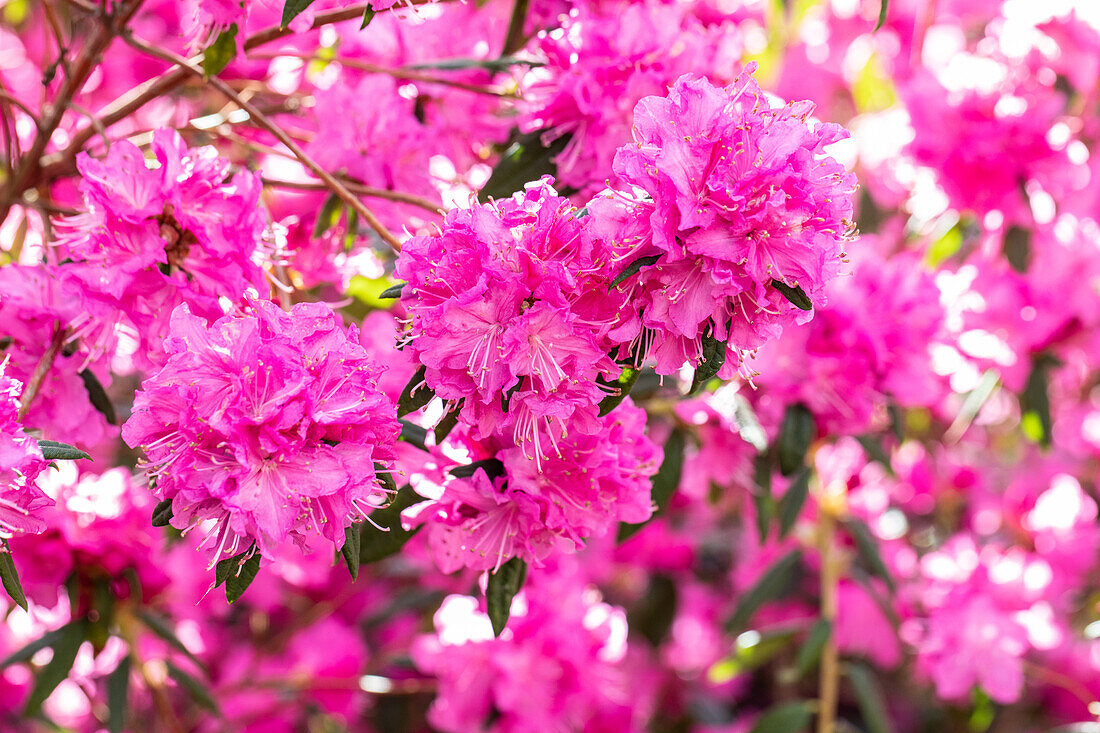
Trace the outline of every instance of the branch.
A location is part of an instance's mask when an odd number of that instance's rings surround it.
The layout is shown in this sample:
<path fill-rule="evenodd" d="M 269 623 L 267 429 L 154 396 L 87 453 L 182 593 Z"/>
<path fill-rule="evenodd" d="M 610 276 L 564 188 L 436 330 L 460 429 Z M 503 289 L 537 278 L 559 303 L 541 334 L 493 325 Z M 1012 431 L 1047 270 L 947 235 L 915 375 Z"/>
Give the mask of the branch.
<path fill-rule="evenodd" d="M 266 130 L 295 155 L 300 162 L 323 182 L 350 207 L 396 252 L 400 251 L 401 243 L 347 187 L 318 164 L 284 131 L 252 104 L 244 99 L 223 81 L 215 76 L 207 79 L 208 83 L 246 112 L 258 126 Z M 199 78 L 205 78 L 204 72 L 189 61 L 168 51 L 154 47 L 129 34 L 124 37 L 129 45 L 144 53 L 173 63 Z"/>
<path fill-rule="evenodd" d="M 46 350 L 41 357 L 25 387 L 20 399 L 20 406 L 16 417 L 21 421 L 25 416 L 40 390 L 57 356 L 66 337 L 66 330 L 58 322 L 55 326 L 54 333 Z"/>
<path fill-rule="evenodd" d="M 349 190 L 358 195 L 384 199 L 416 206 L 436 214 L 445 213 L 445 209 L 440 205 L 429 200 L 412 194 L 367 186 L 357 182 L 340 179 Z M 323 182 L 304 181 L 290 181 L 270 178 L 265 176 L 262 180 L 264 184 L 282 188 L 307 191 L 329 190 Z"/>

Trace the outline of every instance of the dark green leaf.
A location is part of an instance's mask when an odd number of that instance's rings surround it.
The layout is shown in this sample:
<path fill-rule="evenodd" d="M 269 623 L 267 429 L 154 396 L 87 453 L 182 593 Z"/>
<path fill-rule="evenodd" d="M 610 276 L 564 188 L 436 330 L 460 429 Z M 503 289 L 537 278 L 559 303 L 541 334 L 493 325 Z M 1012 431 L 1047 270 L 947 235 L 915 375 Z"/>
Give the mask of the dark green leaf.
<path fill-rule="evenodd" d="M 641 371 L 630 366 L 623 366 L 622 371 L 616 381 L 607 384 L 617 390 L 603 398 L 599 406 L 599 414 L 603 416 L 607 415 L 627 397 L 638 378 Z"/>
<path fill-rule="evenodd" d="M 374 464 L 375 474 L 381 488 L 391 495 L 397 493 L 398 488 L 390 470 L 380 463 L 376 462 Z"/>
<path fill-rule="evenodd" d="M 61 460 L 78 460 L 91 458 L 89 454 L 73 446 L 56 441 L 48 440 L 38 440 L 38 445 L 46 461 Z"/>
<path fill-rule="evenodd" d="M 204 684 L 169 660 L 165 663 L 169 677 L 177 683 L 196 703 L 214 713 L 220 715 L 219 707 Z"/>
<path fill-rule="evenodd" d="M 365 29 L 372 21 L 376 15 L 376 11 L 372 7 L 367 7 L 364 12 L 360 29 L 361 30 Z"/>
<path fill-rule="evenodd" d="M 505 392 L 501 394 L 501 405 L 502 411 L 506 413 L 509 411 L 511 398 L 522 388 L 525 378 L 521 376 L 512 387 Z"/>
<path fill-rule="evenodd" d="M 879 15 L 874 30 L 875 32 L 882 27 L 886 20 L 888 9 L 888 0 L 881 0 Z"/>
<path fill-rule="evenodd" d="M 324 202 L 315 222 L 312 237 L 316 239 L 322 238 L 323 234 L 338 225 L 344 202 L 334 193 L 330 193 Z"/>
<path fill-rule="evenodd" d="M 426 444 L 427 434 L 427 430 L 423 427 L 402 419 L 400 420 L 401 428 L 399 439 L 421 450 L 425 451 L 429 450 Z"/>
<path fill-rule="evenodd" d="M 245 560 L 247 555 L 250 550 L 246 550 L 234 556 L 220 560 L 215 567 L 215 587 L 221 586 L 232 574 L 236 573 Z"/>
<path fill-rule="evenodd" d="M 449 411 L 444 414 L 437 424 L 434 430 L 435 442 L 437 446 L 443 443 L 446 438 L 457 424 L 460 416 L 462 405 L 461 399 L 459 403 L 455 404 Z"/>
<path fill-rule="evenodd" d="M 658 254 L 653 256 L 640 257 L 634 260 L 621 272 L 613 279 L 608 289 L 609 291 L 613 289 L 628 278 L 637 273 L 644 267 L 655 265 L 660 259 L 662 255 Z"/>
<path fill-rule="evenodd" d="M 727 342 L 718 340 L 714 335 L 714 327 L 712 323 L 702 338 L 702 359 L 696 367 L 689 394 L 694 394 L 698 392 L 711 380 L 715 378 L 725 362 L 727 355 Z"/>
<path fill-rule="evenodd" d="M 63 680 L 67 679 L 80 647 L 86 639 L 88 623 L 86 619 L 81 619 L 62 626 L 61 632 L 52 645 L 53 656 L 43 669 L 36 675 L 34 686 L 25 706 L 24 715 L 31 716 L 37 713 L 43 703 Z"/>
<path fill-rule="evenodd" d="M 771 282 L 772 286 L 778 291 L 791 303 L 800 310 L 809 311 L 813 309 L 813 304 L 811 300 L 805 292 L 800 286 L 790 286 L 779 280 L 773 279 Z"/>
<path fill-rule="evenodd" d="M 94 408 L 102 414 L 110 425 L 117 425 L 117 419 L 113 404 L 95 373 L 88 369 L 84 369 L 79 374 L 83 382 L 90 401 Z"/>
<path fill-rule="evenodd" d="M 359 524 L 355 524 L 345 528 L 345 541 L 340 550 L 353 581 L 357 580 L 360 562 L 361 546 L 361 533 Z"/>
<path fill-rule="evenodd" d="M 66 627 L 64 626 L 56 630 L 48 632 L 41 637 L 27 644 L 0 661 L 0 671 L 14 664 L 27 662 L 41 650 L 52 646 L 66 633 Z M 76 622 L 70 622 L 67 626 Z"/>
<path fill-rule="evenodd" d="M 512 600 L 522 587 L 527 574 L 527 563 L 520 558 L 514 557 L 502 565 L 494 572 L 489 575 L 486 591 L 487 611 L 495 634 L 498 638 L 506 626 L 509 618 Z"/>
<path fill-rule="evenodd" d="M 779 518 L 779 535 L 781 539 L 785 537 L 793 527 L 799 516 L 806 502 L 811 472 L 810 468 L 803 468 L 791 481 L 785 493 L 779 502 L 778 512 Z"/>
<path fill-rule="evenodd" d="M 758 609 L 766 603 L 782 597 L 796 578 L 796 574 L 801 562 L 801 551 L 796 549 L 789 552 L 774 563 L 741 598 L 733 616 L 725 626 L 730 633 L 738 632 L 745 628 Z"/>
<path fill-rule="evenodd" d="M 254 551 L 244 562 L 236 574 L 231 574 L 226 580 L 226 595 L 228 603 L 233 603 L 241 597 L 255 578 L 258 573 L 260 565 L 260 555 L 259 551 Z"/>
<path fill-rule="evenodd" d="M 360 527 L 360 563 L 364 564 L 378 561 L 399 551 L 418 529 L 411 531 L 403 529 L 400 517 L 402 511 L 408 507 L 425 500 L 406 485 L 395 494 L 390 504 L 375 510 L 371 513 L 369 521 L 363 522 Z"/>
<path fill-rule="evenodd" d="M 817 620 L 800 648 L 794 663 L 794 670 L 797 678 L 801 678 L 808 674 L 817 664 L 821 656 L 822 652 L 832 633 L 832 623 L 827 619 L 823 617 Z"/>
<path fill-rule="evenodd" d="M 456 58 L 425 62 L 408 65 L 402 68 L 413 70 L 435 69 L 442 70 L 454 70 L 483 69 L 493 72 L 499 72 L 518 65 L 533 67 L 543 66 L 541 62 L 513 56 L 502 56 L 494 59 Z"/>
<path fill-rule="evenodd" d="M 1020 405 L 1023 415 L 1025 431 L 1044 447 L 1050 447 L 1052 440 L 1052 418 L 1048 384 L 1048 374 L 1049 360 L 1039 355 L 1034 360 L 1024 391 L 1020 396 Z"/>
<path fill-rule="evenodd" d="M 479 200 L 484 203 L 491 198 L 507 198 L 517 191 L 521 190 L 526 183 L 538 180 L 545 175 L 553 175 L 557 172 L 554 160 L 566 147 L 570 139 L 570 135 L 559 136 L 548 146 L 542 144 L 543 130 L 516 136 L 493 170 L 488 180 L 479 193 Z"/>
<path fill-rule="evenodd" d="M 358 237 L 359 231 L 359 217 L 358 212 L 349 207 L 346 214 L 347 222 L 344 239 L 344 252 L 352 252 L 355 242 Z"/>
<path fill-rule="evenodd" d="M 653 477 L 651 483 L 651 497 L 657 508 L 650 520 L 636 524 L 620 523 L 618 537 L 620 543 L 637 533 L 648 521 L 664 514 L 673 495 L 680 482 L 683 469 L 686 433 L 683 429 L 675 428 L 664 445 L 664 458 L 658 471 Z"/>
<path fill-rule="evenodd" d="M 204 50 L 202 66 L 204 75 L 208 78 L 217 75 L 226 68 L 236 55 L 237 51 L 236 36 L 239 29 L 235 23 L 220 33 L 213 43 Z"/>
<path fill-rule="evenodd" d="M 401 394 L 398 401 L 398 416 L 400 417 L 419 409 L 429 403 L 434 396 L 434 391 L 425 384 L 426 366 L 421 366 L 406 385 Z"/>
<path fill-rule="evenodd" d="M 872 435 L 856 436 L 858 441 L 869 459 L 879 463 L 886 468 L 888 472 L 893 473 L 890 457 L 879 438 Z"/>
<path fill-rule="evenodd" d="M 628 611 L 627 617 L 629 630 L 639 632 L 655 648 L 659 647 L 670 629 L 676 614 L 678 599 L 677 587 L 673 579 L 666 575 L 657 573 L 651 576 L 645 595 Z"/>
<path fill-rule="evenodd" d="M 131 664 L 131 658 L 128 654 L 120 660 L 114 671 L 110 673 L 107 680 L 108 732 L 113 733 L 121 733 L 124 727 L 128 702 Z"/>
<path fill-rule="evenodd" d="M 509 56 L 522 48 L 524 44 L 524 38 L 523 33 L 529 4 L 529 0 L 515 0 L 505 40 L 502 49 L 502 56 Z"/>
<path fill-rule="evenodd" d="M 816 427 L 814 417 L 803 404 L 793 404 L 786 408 L 777 447 L 777 455 L 781 473 L 785 476 L 793 474 L 804 465 L 806 455 L 816 435 Z"/>
<path fill-rule="evenodd" d="M 760 454 L 754 461 L 754 485 L 752 494 L 756 517 L 757 528 L 761 544 L 765 544 L 768 538 L 770 526 L 776 510 L 775 502 L 772 492 L 772 471 L 770 454 Z"/>
<path fill-rule="evenodd" d="M 172 499 L 165 499 L 157 504 L 152 515 L 152 526 L 157 527 L 169 526 L 173 516 Z"/>
<path fill-rule="evenodd" d="M 170 624 L 169 620 L 151 610 L 139 609 L 136 613 L 137 618 L 152 632 L 176 650 L 183 654 L 199 667 L 205 669 L 204 663 L 191 652 L 176 635 Z"/>
<path fill-rule="evenodd" d="M 401 297 L 403 289 L 408 283 L 402 282 L 389 287 L 383 291 L 378 296 L 379 299 L 396 299 Z"/>
<path fill-rule="evenodd" d="M 484 459 L 451 469 L 448 473 L 458 478 L 468 478 L 473 476 L 479 469 L 484 470 L 490 479 L 505 475 L 505 468 L 503 463 L 499 459 L 493 458 L 489 459 Z"/>
<path fill-rule="evenodd" d="M 845 664 L 845 672 L 851 682 L 857 698 L 863 721 L 863 728 L 869 733 L 892 733 L 893 729 L 887 712 L 882 690 L 872 672 L 865 665 L 854 663 Z"/>
<path fill-rule="evenodd" d="M 27 602 L 7 541 L 3 540 L 3 547 L 0 551 L 0 581 L 10 598 L 18 605 L 26 611 L 28 607 Z"/>
<path fill-rule="evenodd" d="M 817 704 L 809 701 L 799 701 L 780 705 L 771 709 L 758 719 L 751 729 L 749 733 L 802 733 L 809 727 Z"/>
<path fill-rule="evenodd" d="M 895 589 L 894 582 L 882 558 L 876 541 L 867 525 L 860 520 L 850 516 L 842 523 L 855 543 L 858 555 L 869 572 L 883 580 L 892 594 Z"/>
<path fill-rule="evenodd" d="M 1031 231 L 1013 224 L 1006 232 L 1003 239 L 1003 253 L 1015 271 L 1026 274 L 1030 260 L 1031 246 Z"/>
<path fill-rule="evenodd" d="M 308 8 L 315 0 L 287 0 L 284 4 L 280 25 L 284 28 L 296 17 Z"/>

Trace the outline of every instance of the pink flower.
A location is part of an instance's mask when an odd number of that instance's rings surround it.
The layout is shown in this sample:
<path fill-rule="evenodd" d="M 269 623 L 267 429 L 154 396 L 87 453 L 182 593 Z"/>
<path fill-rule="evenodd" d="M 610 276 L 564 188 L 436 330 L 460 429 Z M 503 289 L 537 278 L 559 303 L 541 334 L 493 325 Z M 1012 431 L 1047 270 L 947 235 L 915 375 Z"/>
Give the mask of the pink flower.
<path fill-rule="evenodd" d="M 425 368 L 425 382 L 440 397 L 454 404 L 463 399 L 462 419 L 479 439 L 509 431 L 517 444 L 539 463 L 560 453 L 560 436 L 578 429 L 590 433 L 598 429 L 597 405 L 606 393 L 596 384 L 597 377 L 617 378 L 620 368 L 607 356 L 615 344 L 609 334 L 618 321 L 619 298 L 607 293 L 611 250 L 584 237 L 585 219 L 544 180 L 506 200 L 449 212 L 440 234 L 413 238 L 403 246 L 396 273 L 408 281 L 401 298 L 411 320 L 405 343 Z"/>
<path fill-rule="evenodd" d="M 378 389 L 375 376 L 380 369 L 359 344 L 355 328 L 345 331 L 333 310 L 322 304 L 297 304 L 289 314 L 267 301 L 253 301 L 245 312 L 222 317 L 209 326 L 182 304 L 173 314 L 165 367 L 145 382 L 122 434 L 131 446 L 145 446 L 158 497 L 173 501 L 173 525 L 182 529 L 215 519 L 213 561 L 256 544 L 263 556 L 271 558 L 277 545 L 293 538 L 304 547 L 308 538 L 319 535 L 341 548 L 345 529 L 380 504 L 385 496 L 376 476 L 376 463 L 391 468 L 398 429 L 393 403 Z"/>
<path fill-rule="evenodd" d="M 628 205 L 632 216 L 647 219 L 652 231 L 620 238 L 633 243 L 632 251 L 620 256 L 625 261 L 653 255 L 659 259 L 619 286 L 640 309 L 641 345 L 656 357 L 659 373 L 674 373 L 684 362 L 700 359 L 703 338 L 709 335 L 726 343 L 737 367 L 741 354 L 776 336 L 784 325 L 807 321 L 813 313 L 797 309 L 772 283 L 800 289 L 814 305 L 824 304 L 824 285 L 841 271 L 844 244 L 851 239 L 854 177 L 827 153 L 826 147 L 847 135 L 835 124 L 806 122 L 814 106 L 805 102 L 773 107 L 754 82 L 751 63 L 731 85 L 722 89 L 699 77 L 685 76 L 676 81 L 667 96 L 643 98 L 635 110 L 635 142 L 618 150 L 614 169 L 626 181 L 641 190 L 641 197 Z"/>
<path fill-rule="evenodd" d="M 220 315 L 219 296 L 238 303 L 247 291 L 264 294 L 267 290 L 261 265 L 261 239 L 266 221 L 259 200 L 261 185 L 258 174 L 241 171 L 229 178 L 230 164 L 210 148 L 188 149 L 177 132 L 159 129 L 154 135 L 152 147 L 156 163 L 152 168 L 139 148 L 123 140 L 113 144 L 104 162 L 80 154 L 77 163 L 83 178 L 81 186 L 88 212 L 58 221 L 60 244 L 73 262 L 63 269 L 72 286 L 113 311 L 116 319 L 124 317 L 141 338 L 144 348 L 137 353 L 155 361 L 168 328 L 168 316 L 177 304 L 187 302 L 192 312 L 212 320 Z"/>
<path fill-rule="evenodd" d="M 35 479 L 46 467 L 46 463 L 36 442 L 24 432 L 18 416 L 23 385 L 5 374 L 7 360 L 0 362 L 0 538 L 7 539 L 22 533 L 38 534 L 47 527 L 40 511 L 54 502 L 34 484 Z"/>
<path fill-rule="evenodd" d="M 540 467 L 517 446 L 496 451 L 496 464 L 478 468 L 470 478 L 453 478 L 446 483 L 438 500 L 414 506 L 407 514 L 409 524 L 429 524 L 429 542 L 436 564 L 446 573 L 465 567 L 483 570 L 499 567 L 504 561 L 516 555 L 537 566 L 555 552 L 573 551 L 584 546 L 586 538 L 603 536 L 620 522 L 640 523 L 651 517 L 650 479 L 661 463 L 661 450 L 645 435 L 645 412 L 627 402 L 599 421 L 600 429 L 595 435 L 577 432 L 564 436 L 558 444 L 559 455 L 543 460 Z"/>

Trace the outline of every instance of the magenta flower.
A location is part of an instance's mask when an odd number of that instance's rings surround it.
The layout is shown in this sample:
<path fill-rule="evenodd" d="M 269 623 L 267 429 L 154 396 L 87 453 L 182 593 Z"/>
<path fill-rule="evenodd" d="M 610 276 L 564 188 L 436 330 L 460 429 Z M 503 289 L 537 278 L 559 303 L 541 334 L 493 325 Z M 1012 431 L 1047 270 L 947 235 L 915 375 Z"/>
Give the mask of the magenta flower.
<path fill-rule="evenodd" d="M 138 354 L 156 362 L 162 339 L 167 335 L 169 314 L 177 304 L 187 302 L 192 312 L 211 320 L 220 316 L 219 296 L 238 303 L 247 291 L 267 293 L 262 267 L 262 236 L 266 222 L 259 200 L 261 185 L 258 174 L 241 171 L 229 177 L 230 165 L 211 148 L 188 149 L 177 132 L 161 129 L 154 134 L 152 147 L 156 163 L 152 168 L 139 148 L 123 140 L 114 144 L 103 162 L 81 154 L 77 163 L 83 178 L 81 186 L 88 212 L 59 221 L 59 242 L 73 263 L 63 268 L 73 285 L 94 302 L 101 303 L 131 325 L 144 343 Z"/>
<path fill-rule="evenodd" d="M 686 361 L 699 360 L 705 335 L 726 342 L 735 367 L 743 352 L 754 349 L 778 334 L 784 325 L 807 321 L 813 313 L 798 309 L 778 288 L 798 289 L 814 305 L 822 305 L 824 285 L 839 273 L 853 227 L 851 198 L 856 179 L 826 152 L 827 146 L 848 136 L 838 125 L 806 121 L 814 108 L 808 101 L 774 107 L 751 78 L 752 64 L 725 89 L 698 77 L 682 76 L 665 97 L 646 97 L 635 109 L 635 143 L 618 150 L 615 172 L 642 191 L 639 199 L 623 204 L 632 211 L 622 220 L 638 217 L 649 221 L 650 233 L 631 225 L 618 239 L 634 245 L 622 258 L 627 262 L 643 257 L 660 257 L 621 285 L 640 310 L 640 332 L 635 344 L 656 357 L 658 372 L 673 373 Z"/>
<path fill-rule="evenodd" d="M 245 312 L 222 317 L 209 326 L 182 304 L 172 315 L 166 366 L 145 382 L 122 434 L 129 445 L 145 447 L 158 498 L 172 500 L 173 524 L 181 530 L 212 519 L 213 561 L 249 548 L 253 542 L 265 557 L 271 558 L 277 545 L 291 538 L 304 547 L 308 539 L 319 535 L 341 548 L 345 528 L 362 518 L 385 499 L 375 464 L 392 467 L 398 425 L 393 404 L 376 386 L 379 368 L 360 345 L 354 327 L 345 331 L 333 310 L 322 304 L 298 304 L 289 314 L 267 301 L 253 301 Z"/>
<path fill-rule="evenodd" d="M 52 500 L 34 484 L 35 479 L 46 467 L 46 463 L 36 442 L 25 434 L 18 418 L 18 414 L 23 385 L 5 374 L 6 360 L 0 363 L 0 538 L 7 539 L 21 533 L 38 534 L 46 528 L 46 523 L 40 514 L 42 509 L 53 504 Z"/>
<path fill-rule="evenodd" d="M 449 212 L 440 234 L 413 238 L 404 246 L 396 273 L 408 281 L 401 298 L 411 320 L 405 343 L 425 368 L 425 382 L 439 397 L 453 403 L 463 400 L 462 417 L 479 439 L 509 431 L 517 444 L 540 465 L 548 456 L 558 456 L 560 437 L 574 430 L 592 432 L 598 428 L 597 405 L 606 393 L 595 383 L 598 377 L 616 378 L 620 370 L 608 356 L 614 345 L 608 334 L 618 321 L 619 295 L 607 293 L 611 248 L 589 241 L 583 234 L 586 219 L 544 179 L 511 199 Z"/>

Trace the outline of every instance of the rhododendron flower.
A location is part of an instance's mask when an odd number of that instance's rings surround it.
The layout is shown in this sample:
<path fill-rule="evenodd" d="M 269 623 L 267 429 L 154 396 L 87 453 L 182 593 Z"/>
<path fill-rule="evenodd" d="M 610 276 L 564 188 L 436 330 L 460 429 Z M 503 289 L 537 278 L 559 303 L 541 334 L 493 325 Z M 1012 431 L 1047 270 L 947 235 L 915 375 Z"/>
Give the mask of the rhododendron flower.
<path fill-rule="evenodd" d="M 436 564 L 446 573 L 465 566 L 483 570 L 497 567 L 514 555 L 538 566 L 552 553 L 583 547 L 585 538 L 602 536 L 619 522 L 641 523 L 651 516 L 650 479 L 660 465 L 662 452 L 645 433 L 645 413 L 628 401 L 600 420 L 600 433 L 593 435 L 575 432 L 560 440 L 559 455 L 542 461 L 541 470 L 516 447 L 497 450 L 493 477 L 482 465 L 468 478 L 452 478 L 437 501 L 422 503 L 407 511 L 410 524 L 429 524 L 429 541 Z"/>
<path fill-rule="evenodd" d="M 656 357 L 659 373 L 675 373 L 685 361 L 699 360 L 704 336 L 726 342 L 737 366 L 742 352 L 756 348 L 779 333 L 783 325 L 807 321 L 812 314 L 795 306 L 780 289 L 798 290 L 815 305 L 824 303 L 824 285 L 840 272 L 844 246 L 853 232 L 851 195 L 856 181 L 825 149 L 848 134 L 836 124 L 808 122 L 814 106 L 806 101 L 776 107 L 763 94 L 751 76 L 755 66 L 751 64 L 725 89 L 690 75 L 677 80 L 666 97 L 648 97 L 639 102 L 634 116 L 635 142 L 620 149 L 614 162 L 617 174 L 640 191 L 636 200 L 626 202 L 630 217 L 648 221 L 650 232 L 633 225 L 621 239 L 633 245 L 623 259 L 658 258 L 620 285 L 640 312 L 640 334 L 635 341 Z"/>
<path fill-rule="evenodd" d="M 544 179 L 510 199 L 449 212 L 440 234 L 413 238 L 403 246 L 396 274 L 408 281 L 401 298 L 411 320 L 405 343 L 425 368 L 425 383 L 440 397 L 454 404 L 463 399 L 462 418 L 480 439 L 506 430 L 540 466 L 546 457 L 560 455 L 564 435 L 576 430 L 591 433 L 599 429 L 597 405 L 606 393 L 595 383 L 598 377 L 615 378 L 620 370 L 608 356 L 614 343 L 609 335 L 618 322 L 619 299 L 607 293 L 611 250 L 600 243 L 591 243 L 582 235 L 586 219 Z"/>
<path fill-rule="evenodd" d="M 239 302 L 246 291 L 267 292 L 260 262 L 265 219 L 259 200 L 261 186 L 258 174 L 242 171 L 229 177 L 230 164 L 211 148 L 189 149 L 175 131 L 157 130 L 152 139 L 153 164 L 136 146 L 123 140 L 114 144 L 102 162 L 81 153 L 76 163 L 83 177 L 81 188 L 88 212 L 59 221 L 59 242 L 72 262 L 62 270 L 90 300 L 101 302 L 129 320 L 147 347 L 137 355 L 155 357 L 167 331 L 169 314 L 178 303 L 187 302 L 192 312 L 212 320 L 220 315 L 219 296 Z"/>
<path fill-rule="evenodd" d="M 343 329 L 336 314 L 324 304 L 297 304 L 289 314 L 268 301 L 253 301 L 244 312 L 227 315 L 208 325 L 182 304 L 172 315 L 166 365 L 144 383 L 122 435 L 131 446 L 145 448 L 158 497 L 172 500 L 173 525 L 183 530 L 212 519 L 213 561 L 249 548 L 252 542 L 265 557 L 272 557 L 276 546 L 291 538 L 302 544 L 319 535 L 341 548 L 346 527 L 362 518 L 386 498 L 376 473 L 392 465 L 398 425 L 393 404 L 377 387 L 376 376 L 380 368 L 359 344 L 355 328 Z"/>
<path fill-rule="evenodd" d="M 19 533 L 38 533 L 44 531 L 46 525 L 40 511 L 54 502 L 34 484 L 35 478 L 47 466 L 37 442 L 27 436 L 19 422 L 18 415 L 23 385 L 5 374 L 7 363 L 0 360 L 0 538 L 8 539 Z"/>

